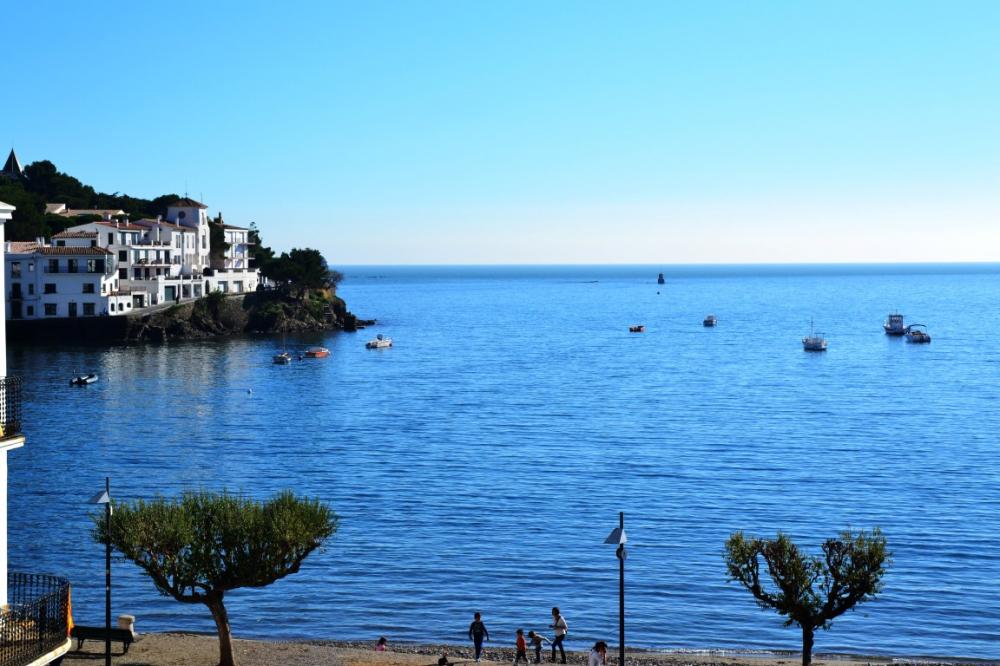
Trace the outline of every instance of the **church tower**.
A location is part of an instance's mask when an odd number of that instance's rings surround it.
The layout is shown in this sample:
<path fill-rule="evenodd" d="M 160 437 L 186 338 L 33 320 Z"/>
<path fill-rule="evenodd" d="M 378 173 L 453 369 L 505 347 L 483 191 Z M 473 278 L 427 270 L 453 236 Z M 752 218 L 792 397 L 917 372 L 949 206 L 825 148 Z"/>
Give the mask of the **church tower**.
<path fill-rule="evenodd" d="M 0 175 L 9 179 L 16 180 L 23 178 L 23 170 L 19 161 L 13 148 L 12 148 L 5 164 L 2 170 L 0 170 Z"/>

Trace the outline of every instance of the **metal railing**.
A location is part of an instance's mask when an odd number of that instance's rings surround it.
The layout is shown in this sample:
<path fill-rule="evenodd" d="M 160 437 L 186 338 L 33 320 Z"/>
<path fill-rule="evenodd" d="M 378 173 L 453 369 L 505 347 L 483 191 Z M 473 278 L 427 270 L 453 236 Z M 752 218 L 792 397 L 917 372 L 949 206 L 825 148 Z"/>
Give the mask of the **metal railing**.
<path fill-rule="evenodd" d="M 9 439 L 21 435 L 21 392 L 22 383 L 20 377 L 10 376 L 0 378 L 0 440 Z"/>
<path fill-rule="evenodd" d="M 0 666 L 23 666 L 64 645 L 68 637 L 70 583 L 66 579 L 49 575 L 9 572 L 7 577 L 9 609 L 0 611 Z"/>

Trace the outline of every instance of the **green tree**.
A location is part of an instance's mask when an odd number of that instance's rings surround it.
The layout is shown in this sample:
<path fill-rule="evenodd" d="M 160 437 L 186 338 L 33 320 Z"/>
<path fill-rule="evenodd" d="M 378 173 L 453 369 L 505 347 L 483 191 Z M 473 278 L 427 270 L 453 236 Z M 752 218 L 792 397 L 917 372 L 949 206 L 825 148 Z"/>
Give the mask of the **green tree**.
<path fill-rule="evenodd" d="M 724 557 L 731 581 L 739 582 L 750 591 L 762 609 L 773 609 L 787 619 L 785 625 L 797 624 L 801 627 L 803 647 L 802 665 L 810 666 L 815 630 L 819 628 L 828 629 L 834 619 L 862 602 L 873 599 L 882 588 L 882 578 L 890 561 L 885 538 L 876 527 L 871 533 L 845 531 L 837 538 L 827 540 L 822 546 L 822 556 L 808 556 L 800 552 L 788 536 L 779 532 L 774 540 L 747 537 L 741 532 L 732 533 L 725 546 Z M 760 565 L 763 560 L 772 584 L 762 581 Z"/>
<path fill-rule="evenodd" d="M 225 592 L 242 587 L 263 587 L 299 570 L 302 561 L 336 531 L 338 518 L 328 506 L 317 500 L 297 497 L 287 490 L 269 500 L 260 502 L 226 493 L 189 492 L 174 500 L 159 498 L 149 501 L 115 502 L 109 526 L 103 513 L 94 517 L 96 525 L 93 536 L 98 543 L 107 544 L 110 535 L 111 546 L 145 571 L 161 593 L 184 603 L 203 603 L 209 608 L 217 627 L 220 643 L 220 666 L 235 666 L 230 625 L 224 602 Z"/>
<path fill-rule="evenodd" d="M 225 235 L 224 226 L 220 215 L 215 218 L 209 225 L 209 250 L 211 259 L 218 261 L 223 261 L 226 251 L 230 248 L 231 244 L 225 241 Z"/>
<path fill-rule="evenodd" d="M 331 271 L 326 261 L 318 250 L 310 248 L 299 249 L 294 247 L 290 252 L 284 252 L 280 256 L 272 258 L 261 265 L 261 271 L 264 276 L 280 284 L 287 285 L 296 290 L 329 288 L 337 284 L 343 277 L 339 272 Z"/>

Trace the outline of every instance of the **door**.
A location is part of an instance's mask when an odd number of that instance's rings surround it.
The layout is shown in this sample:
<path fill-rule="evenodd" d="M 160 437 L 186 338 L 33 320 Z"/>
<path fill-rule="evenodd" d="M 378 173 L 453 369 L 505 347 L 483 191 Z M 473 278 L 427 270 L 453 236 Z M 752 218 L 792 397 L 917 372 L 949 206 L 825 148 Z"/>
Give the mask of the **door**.
<path fill-rule="evenodd" d="M 70 317 L 76 317 L 78 313 L 77 312 L 77 302 L 70 302 L 68 310 Z"/>

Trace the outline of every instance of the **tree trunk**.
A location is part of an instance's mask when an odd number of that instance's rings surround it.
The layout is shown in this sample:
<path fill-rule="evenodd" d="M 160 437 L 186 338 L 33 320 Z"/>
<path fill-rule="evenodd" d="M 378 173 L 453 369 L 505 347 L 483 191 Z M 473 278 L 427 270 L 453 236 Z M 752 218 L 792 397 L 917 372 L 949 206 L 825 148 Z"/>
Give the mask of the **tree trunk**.
<path fill-rule="evenodd" d="M 802 624 L 803 649 L 802 652 L 802 666 L 810 666 L 812 659 L 812 652 L 814 640 L 814 628 Z"/>
<path fill-rule="evenodd" d="M 216 624 L 219 638 L 220 654 L 219 666 L 236 666 L 232 646 L 232 637 L 228 614 L 225 608 L 221 594 L 217 598 L 207 603 L 208 605 Z"/>

